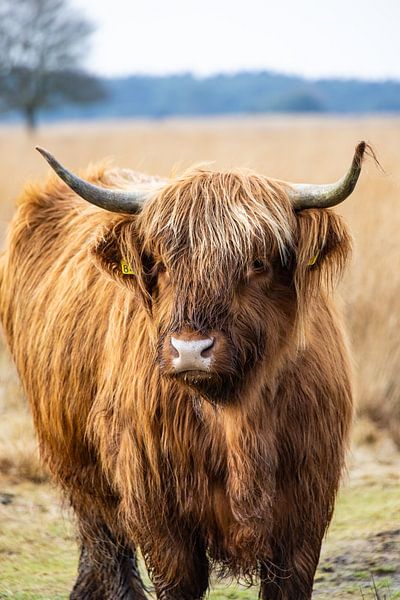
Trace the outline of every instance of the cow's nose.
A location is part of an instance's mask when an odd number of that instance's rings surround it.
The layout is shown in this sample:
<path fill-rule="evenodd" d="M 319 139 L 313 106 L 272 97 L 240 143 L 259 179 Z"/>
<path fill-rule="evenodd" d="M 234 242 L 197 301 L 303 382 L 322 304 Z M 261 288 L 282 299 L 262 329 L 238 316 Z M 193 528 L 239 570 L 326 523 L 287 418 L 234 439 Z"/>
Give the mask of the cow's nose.
<path fill-rule="evenodd" d="M 212 360 L 214 342 L 214 338 L 207 337 L 207 338 L 185 340 L 184 339 L 171 336 L 170 341 L 173 351 L 172 366 L 176 372 L 192 371 L 194 370 L 209 371 Z"/>

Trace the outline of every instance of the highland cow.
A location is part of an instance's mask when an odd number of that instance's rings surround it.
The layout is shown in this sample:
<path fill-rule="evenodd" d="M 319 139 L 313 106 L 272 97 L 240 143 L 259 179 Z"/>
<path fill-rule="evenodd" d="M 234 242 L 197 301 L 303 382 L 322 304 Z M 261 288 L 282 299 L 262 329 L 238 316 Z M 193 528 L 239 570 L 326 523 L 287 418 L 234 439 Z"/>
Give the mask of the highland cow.
<path fill-rule="evenodd" d="M 71 594 L 71 599 L 136 600 L 147 597 L 137 569 L 136 552 L 140 549 L 158 597 L 163 600 L 199 600 L 205 595 L 212 566 L 221 574 L 260 583 L 261 599 L 309 600 L 322 539 L 331 519 L 352 419 L 352 397 L 346 341 L 330 295 L 350 251 L 350 239 L 343 221 L 328 208 L 344 200 L 353 190 L 359 175 L 366 143 L 358 144 L 350 171 L 337 183 L 325 185 L 290 184 L 245 171 L 213 172 L 197 168 L 168 181 L 101 166 L 87 171 L 85 181 L 69 172 L 44 150 L 39 149 L 63 181 L 52 176 L 44 185 L 28 187 L 19 204 L 1 260 L 1 317 L 11 352 L 31 406 L 43 460 L 69 500 L 77 517 L 81 547 L 78 578 Z"/>

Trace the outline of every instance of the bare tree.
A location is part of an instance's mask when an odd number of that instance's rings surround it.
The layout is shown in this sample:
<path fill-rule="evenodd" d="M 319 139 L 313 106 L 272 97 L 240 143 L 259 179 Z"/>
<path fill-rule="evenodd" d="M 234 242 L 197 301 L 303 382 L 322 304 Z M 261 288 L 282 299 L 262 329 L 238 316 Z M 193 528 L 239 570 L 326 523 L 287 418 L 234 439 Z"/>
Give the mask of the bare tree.
<path fill-rule="evenodd" d="M 89 38 L 93 30 L 92 25 L 69 6 L 69 0 L 0 0 L 0 107 L 4 110 L 16 110 L 21 112 L 28 127 L 32 130 L 36 125 L 39 110 L 58 105 L 63 102 L 86 103 L 100 99 L 104 93 L 98 81 L 84 72 L 80 66 L 87 50 Z"/>

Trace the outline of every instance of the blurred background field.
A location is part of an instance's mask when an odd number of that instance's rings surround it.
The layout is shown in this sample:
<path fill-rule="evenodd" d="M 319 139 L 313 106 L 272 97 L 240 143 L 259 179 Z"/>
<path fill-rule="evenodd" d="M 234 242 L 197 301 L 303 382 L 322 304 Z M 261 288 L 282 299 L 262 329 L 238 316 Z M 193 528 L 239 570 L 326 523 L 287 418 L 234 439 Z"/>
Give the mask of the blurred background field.
<path fill-rule="evenodd" d="M 400 596 L 400 570 L 398 562 L 400 543 L 400 460 L 399 456 L 400 440 L 400 171 L 397 164 L 400 151 L 400 117 L 347 117 L 275 116 L 232 118 L 47 125 L 32 136 L 17 126 L 0 126 L 0 231 L 2 243 L 19 194 L 25 182 L 43 178 L 49 169 L 34 149 L 36 143 L 48 148 L 66 165 L 76 171 L 105 158 L 114 164 L 154 174 L 172 175 L 197 162 L 211 162 L 211 168 L 247 167 L 277 178 L 293 181 L 325 182 L 335 180 L 347 169 L 356 142 L 365 138 L 374 148 L 385 172 L 380 171 L 372 160 L 366 160 L 356 192 L 338 209 L 344 215 L 354 236 L 354 251 L 351 264 L 338 291 L 354 356 L 355 391 L 358 407 L 350 461 L 350 474 L 345 479 L 335 520 L 323 551 L 323 559 L 316 583 L 315 598 L 363 597 L 395 598 Z M 0 563 L 0 598 L 66 598 L 75 574 L 77 551 L 68 511 L 60 512 L 57 497 L 39 463 L 30 415 L 6 350 L 2 345 L 0 355 Z M 223 586 L 214 590 L 211 598 L 256 598 L 256 591 Z"/>

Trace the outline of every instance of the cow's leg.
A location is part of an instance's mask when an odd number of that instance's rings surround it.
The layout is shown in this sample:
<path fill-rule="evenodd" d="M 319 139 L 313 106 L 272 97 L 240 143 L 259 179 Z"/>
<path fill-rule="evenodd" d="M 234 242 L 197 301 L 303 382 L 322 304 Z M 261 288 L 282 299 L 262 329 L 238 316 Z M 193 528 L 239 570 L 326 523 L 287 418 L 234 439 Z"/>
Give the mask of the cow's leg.
<path fill-rule="evenodd" d="M 209 566 L 204 544 L 201 540 L 197 539 L 188 537 L 186 545 L 181 538 L 179 545 L 172 544 L 167 542 L 168 554 L 168 562 L 161 571 L 152 560 L 151 550 L 147 554 L 148 559 L 147 562 L 150 574 L 154 584 L 158 600 L 201 600 L 204 596 L 208 588 L 209 580 Z"/>
<path fill-rule="evenodd" d="M 142 600 L 146 598 L 138 570 L 134 551 L 130 548 L 116 543 L 106 528 L 102 528 L 102 537 L 91 539 L 89 543 L 84 540 L 82 542 L 78 576 L 70 596 L 71 600 Z"/>
<path fill-rule="evenodd" d="M 319 534 L 314 531 L 310 537 L 304 537 L 296 546 L 285 544 L 285 539 L 274 546 L 271 560 L 266 560 L 261 567 L 261 580 L 260 599 L 265 600 L 310 600 L 312 596 L 313 583 L 316 569 L 318 564 L 323 533 Z"/>
<path fill-rule="evenodd" d="M 318 497 L 317 488 L 311 499 L 307 499 L 306 491 L 302 490 L 303 482 L 292 482 L 292 488 L 288 487 L 290 494 L 286 495 L 278 492 L 275 505 L 274 526 L 271 543 L 271 556 L 261 565 L 261 587 L 260 594 L 261 600 L 310 600 L 312 596 L 313 584 L 316 569 L 318 564 L 323 537 L 331 517 L 333 501 L 327 492 L 325 497 Z M 303 502 L 296 502 L 295 498 L 302 498 Z"/>
<path fill-rule="evenodd" d="M 71 600 L 87 599 L 96 600 L 100 600 L 102 596 L 102 591 L 100 582 L 97 576 L 97 571 L 94 567 L 87 550 L 82 544 L 78 570 L 78 576 L 72 592 L 70 596 Z"/>

